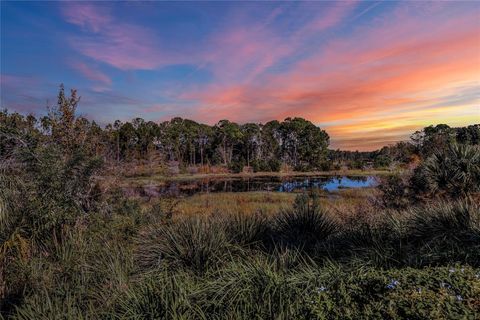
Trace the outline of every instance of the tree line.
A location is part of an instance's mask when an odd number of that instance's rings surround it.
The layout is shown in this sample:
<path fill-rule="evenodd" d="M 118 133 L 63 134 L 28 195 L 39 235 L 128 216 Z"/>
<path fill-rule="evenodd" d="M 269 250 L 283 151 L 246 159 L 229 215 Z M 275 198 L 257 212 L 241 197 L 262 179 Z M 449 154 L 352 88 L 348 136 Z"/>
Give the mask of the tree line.
<path fill-rule="evenodd" d="M 256 171 L 278 171 L 283 163 L 295 170 L 316 170 L 321 168 L 327 160 L 328 134 L 311 122 L 301 118 L 288 118 L 281 122 L 275 120 L 262 124 L 253 123 L 239 124 L 224 119 L 212 126 L 177 117 L 160 123 L 137 118 L 129 122 L 116 121 L 102 128 L 94 121 L 90 121 L 84 117 L 74 117 L 79 100 L 76 91 L 72 90 L 70 96 L 66 96 L 63 86 L 61 86 L 56 106 L 49 108 L 47 115 L 38 119 L 31 115 L 24 116 L 18 113 L 9 113 L 6 109 L 0 113 L 0 121 L 4 131 L 12 133 L 19 132 L 26 134 L 32 139 L 42 140 L 48 137 L 57 142 L 67 146 L 75 144 L 83 146 L 92 155 L 102 157 L 104 161 L 121 163 L 142 160 L 154 159 L 163 162 L 176 161 L 182 167 L 193 166 L 220 165 L 239 172 L 245 165 Z M 8 139 L 3 136 L 0 151 L 7 150 Z"/>
<path fill-rule="evenodd" d="M 436 151 L 448 149 L 452 144 L 469 145 L 480 145 L 480 124 L 475 124 L 462 127 L 451 127 L 445 124 L 439 124 L 435 126 L 431 125 L 415 132 L 411 135 L 409 141 L 401 141 L 392 145 L 386 146 L 374 151 L 369 152 L 365 152 L 338 150 L 329 150 L 329 159 L 333 165 L 338 167 L 339 164 L 346 164 L 349 169 L 361 169 L 367 166 L 371 166 L 375 168 L 384 168 L 394 166 L 404 166 L 410 164 L 418 164 L 422 159 L 426 159 L 433 155 Z"/>
<path fill-rule="evenodd" d="M 19 134 L 28 140 L 40 142 L 49 139 L 68 148 L 83 147 L 89 155 L 102 158 L 104 162 L 114 164 L 142 161 L 164 163 L 175 162 L 182 168 L 197 166 L 222 166 L 234 172 L 242 171 L 246 167 L 253 171 L 279 171 L 283 167 L 296 171 L 340 169 L 345 167 L 349 169 L 362 169 L 367 167 L 384 168 L 394 165 L 411 163 L 417 157 L 427 158 L 435 148 L 444 147 L 453 142 L 476 144 L 480 144 L 480 128 L 479 124 L 458 128 L 452 128 L 444 124 L 428 127 L 414 133 L 410 141 L 402 142 L 371 152 L 329 150 L 329 134 L 311 122 L 302 118 L 287 118 L 282 122 L 275 120 L 263 124 L 253 123 L 239 124 L 223 119 L 213 126 L 178 117 L 158 123 L 138 118 L 125 122 L 117 120 L 103 128 L 95 122 L 75 115 L 76 109 L 80 99 L 74 89 L 68 97 L 62 85 L 59 91 L 57 105 L 48 108 L 48 114 L 37 119 L 33 114 L 25 116 L 15 112 L 10 114 L 7 110 L 0 111 L 0 123 L 2 130 L 0 145 L 0 156 L 7 152 L 9 144 L 16 143 Z"/>

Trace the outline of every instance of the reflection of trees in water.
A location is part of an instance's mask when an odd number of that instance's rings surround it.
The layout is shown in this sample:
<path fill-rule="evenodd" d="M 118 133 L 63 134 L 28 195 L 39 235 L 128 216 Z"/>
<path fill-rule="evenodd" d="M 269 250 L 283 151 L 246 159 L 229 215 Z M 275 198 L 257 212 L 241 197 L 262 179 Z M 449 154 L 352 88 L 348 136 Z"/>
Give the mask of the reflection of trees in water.
<path fill-rule="evenodd" d="M 368 176 L 348 176 L 350 177 L 346 177 L 346 178 L 356 182 L 367 182 L 369 178 L 372 178 Z"/>
<path fill-rule="evenodd" d="M 143 197 L 152 197 L 166 195 L 170 196 L 191 195 L 198 193 L 219 192 L 233 192 L 266 191 L 289 192 L 316 189 L 326 189 L 330 191 L 345 187 L 350 187 L 354 188 L 371 186 L 375 184 L 375 178 L 370 176 L 355 176 L 345 177 L 333 176 L 331 177 L 269 177 L 226 179 L 206 179 L 191 181 L 171 181 L 159 186 L 147 186 L 125 189 L 126 194 L 134 194 Z"/>

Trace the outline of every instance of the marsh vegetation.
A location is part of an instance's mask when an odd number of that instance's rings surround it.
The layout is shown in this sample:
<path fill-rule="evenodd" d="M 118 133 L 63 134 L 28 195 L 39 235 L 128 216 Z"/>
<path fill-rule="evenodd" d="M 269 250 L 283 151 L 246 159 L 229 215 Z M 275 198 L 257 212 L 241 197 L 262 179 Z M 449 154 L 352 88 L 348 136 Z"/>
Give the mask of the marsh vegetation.
<path fill-rule="evenodd" d="M 38 124 L 33 117 L 3 112 L 0 116 L 0 310 L 4 319 L 475 319 L 480 313 L 480 208 L 479 203 L 480 172 L 479 125 L 463 128 L 429 127 L 413 135 L 413 140 L 367 154 L 329 151 L 326 133 L 299 120 L 286 121 L 288 125 L 306 124 L 300 132 L 313 132 L 308 138 L 317 141 L 321 152 L 309 155 L 290 146 L 278 145 L 289 156 L 278 167 L 295 166 L 298 171 L 310 166 L 323 170 L 340 165 L 390 167 L 390 174 L 380 177 L 378 187 L 339 190 L 334 193 L 317 189 L 304 192 L 275 192 L 263 191 L 199 193 L 190 196 L 162 195 L 151 197 L 127 196 L 122 188 L 123 170 L 143 162 L 158 174 L 172 160 L 163 158 L 165 149 L 155 149 L 140 133 L 145 124 L 132 125 L 132 135 L 140 135 L 124 143 L 122 124 L 104 130 L 75 115 L 76 94 L 67 98 L 61 90 L 57 106 Z M 182 151 L 176 161 L 181 162 L 191 158 L 190 164 L 205 169 L 204 162 L 218 157 L 222 170 L 234 170 L 235 159 L 246 156 L 247 162 L 258 160 L 254 152 L 236 153 L 235 143 L 225 138 L 213 149 L 202 149 L 203 159 L 198 163 L 198 149 Z M 204 127 L 236 139 L 242 131 L 229 122 L 217 127 Z M 111 140 L 98 140 L 109 132 Z M 158 136 L 162 148 L 169 145 Z M 112 141 L 113 153 L 105 141 Z"/>

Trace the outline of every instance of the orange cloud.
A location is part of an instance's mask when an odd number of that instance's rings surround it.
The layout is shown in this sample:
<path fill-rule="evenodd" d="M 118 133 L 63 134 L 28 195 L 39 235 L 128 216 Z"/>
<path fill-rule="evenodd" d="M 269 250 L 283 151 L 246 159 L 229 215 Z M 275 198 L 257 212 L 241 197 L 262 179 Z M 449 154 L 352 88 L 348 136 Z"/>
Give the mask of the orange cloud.
<path fill-rule="evenodd" d="M 229 118 L 240 122 L 282 119 L 288 116 L 302 116 L 316 123 L 336 122 L 341 124 L 328 126 L 334 145 L 352 149 L 374 149 L 383 145 L 406 138 L 413 131 L 425 125 L 441 122 L 463 125 L 480 121 L 480 116 L 478 95 L 480 86 L 480 24 L 477 12 L 463 14 L 452 18 L 441 11 L 436 19 L 426 19 L 422 15 L 411 17 L 399 10 L 393 18 L 356 29 L 350 37 L 324 44 L 317 53 L 296 63 L 287 71 L 276 74 L 257 74 L 257 80 L 245 85 L 241 81 L 206 87 L 199 91 L 189 93 L 184 96 L 201 102 L 195 117 L 203 121 L 214 122 L 222 118 Z M 472 118 L 451 114 L 448 119 L 441 115 L 453 109 L 447 98 L 456 95 L 462 95 L 466 87 L 472 93 L 459 97 L 464 100 L 453 108 L 460 114 L 469 114 Z M 365 136 L 364 144 L 355 143 L 355 136 Z M 346 120 L 350 125 L 342 125 Z M 296 52 L 294 47 L 289 53 Z"/>

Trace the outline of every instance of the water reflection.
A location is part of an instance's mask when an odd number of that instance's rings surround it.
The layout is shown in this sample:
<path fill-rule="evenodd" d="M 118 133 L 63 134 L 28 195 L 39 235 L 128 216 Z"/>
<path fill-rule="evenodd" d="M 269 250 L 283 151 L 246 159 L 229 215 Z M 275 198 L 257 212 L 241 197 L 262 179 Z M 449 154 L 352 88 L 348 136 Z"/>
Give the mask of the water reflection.
<path fill-rule="evenodd" d="M 324 176 L 306 177 L 292 176 L 294 177 L 265 177 L 243 178 L 215 179 L 205 179 L 190 181 L 169 181 L 159 185 L 148 185 L 140 187 L 130 188 L 124 189 L 128 195 L 134 195 L 146 197 L 153 197 L 163 195 L 192 195 L 197 193 L 220 192 L 237 192 L 260 191 L 287 192 L 298 192 L 319 189 L 331 192 L 344 188 L 356 188 L 371 187 L 376 185 L 376 179 L 372 176 L 353 176 L 349 177 L 345 176 L 331 177 Z"/>

